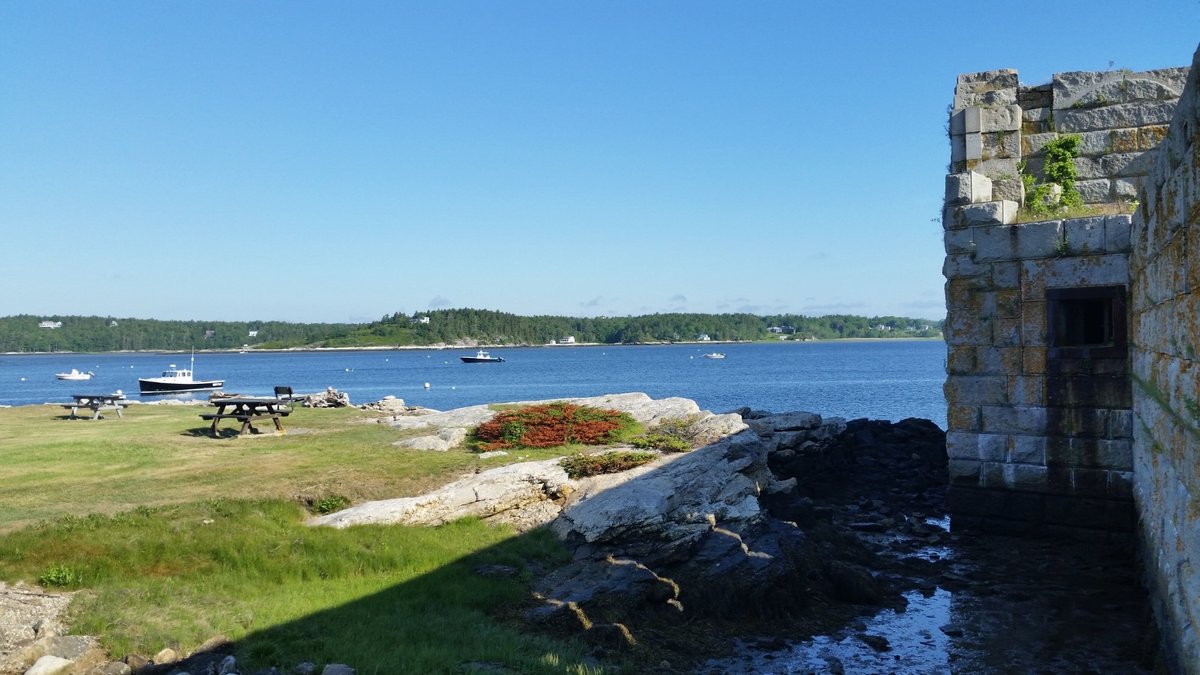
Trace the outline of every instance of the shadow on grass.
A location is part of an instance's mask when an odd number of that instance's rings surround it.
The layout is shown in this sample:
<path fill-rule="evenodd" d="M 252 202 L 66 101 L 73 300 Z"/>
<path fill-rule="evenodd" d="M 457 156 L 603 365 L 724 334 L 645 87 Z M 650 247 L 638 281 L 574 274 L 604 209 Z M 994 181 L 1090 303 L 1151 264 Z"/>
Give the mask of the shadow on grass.
<path fill-rule="evenodd" d="M 218 427 L 215 432 L 208 426 L 186 429 L 179 435 L 190 437 L 199 437 L 213 439 L 231 439 L 253 437 L 274 437 L 286 435 L 273 429 L 252 428 L 244 434 L 240 432 L 240 425 L 238 426 Z"/>
<path fill-rule="evenodd" d="M 609 563 L 598 575 L 617 584 L 591 580 L 607 598 L 584 615 L 573 590 L 542 623 L 527 622 L 528 611 L 542 604 L 532 593 L 533 584 L 571 561 L 572 550 L 544 528 L 511 537 L 481 522 L 468 520 L 431 528 L 367 525 L 336 529 L 320 527 L 274 534 L 280 555 L 311 561 L 304 577 L 305 606 L 322 608 L 245 634 L 219 653 L 234 653 L 243 669 L 277 667 L 286 673 L 300 662 L 349 664 L 359 673 L 515 673 L 614 672 L 635 662 L 658 663 L 657 647 L 641 642 L 640 630 L 686 634 L 679 623 L 709 614 L 682 613 L 682 605 L 706 596 L 719 616 L 721 607 L 759 606 L 756 597 L 727 597 L 746 583 L 719 583 L 704 574 L 678 585 L 633 560 L 661 556 L 661 543 L 630 533 L 628 560 L 616 560 L 593 551 L 584 556 L 598 564 Z M 682 519 L 696 509 L 710 509 L 712 522 L 743 518 L 734 506 L 721 506 L 729 491 L 719 479 L 694 487 L 685 478 L 699 472 L 765 471 L 766 449 L 744 440 L 715 444 L 684 454 L 618 485 L 592 493 L 584 502 L 596 513 L 630 519 L 629 509 L 667 510 Z M 728 575 L 758 580 L 769 556 L 746 545 L 738 535 L 705 522 L 693 524 L 706 532 L 695 545 L 719 559 Z M 446 551 L 408 574 L 397 569 L 398 583 L 388 586 L 382 564 L 408 565 L 412 556 L 379 555 L 386 548 L 419 543 Z M 475 496 L 498 488 L 485 482 L 447 486 L 447 494 Z M 376 581 L 355 598 L 355 565 L 363 565 Z M 251 554 L 237 551 L 222 566 L 273 565 L 272 561 L 255 562 Z M 742 478 L 740 498 L 755 500 L 750 480 Z M 287 544 L 288 538 L 323 546 L 321 552 Z M 795 595 L 789 585 L 759 591 L 789 597 Z M 714 646 L 699 645 L 680 651 L 694 657 Z M 373 518 L 386 519 L 378 512 L 410 506 L 382 503 Z M 632 609 L 639 625 L 626 627 L 622 618 Z M 272 589 L 265 587 L 255 602 L 270 602 Z M 187 663 L 187 672 L 204 672 L 205 663 Z M 769 533 L 772 545 L 783 546 L 782 535 Z M 606 670 L 592 662 L 592 658 L 611 660 Z M 296 616 L 301 610 L 278 612 L 279 616 Z M 791 569 L 780 556 L 777 570 Z M 703 636 L 715 643 L 716 633 Z M 803 542 L 798 534 L 787 541 Z M 453 543 L 439 538 L 461 538 Z"/>
<path fill-rule="evenodd" d="M 562 634 L 554 636 L 544 627 L 532 629 L 522 617 L 533 604 L 530 582 L 566 559 L 565 548 L 547 531 L 539 530 L 516 536 L 440 566 L 404 582 L 248 635 L 195 654 L 182 663 L 146 668 L 138 673 L 203 672 L 233 653 L 242 672 L 253 672 L 273 667 L 286 674 L 305 661 L 317 664 L 318 673 L 326 663 L 350 664 L 358 674 L 425 673 L 593 673 L 616 672 L 617 668 L 601 668 L 579 643 Z M 344 594 L 344 585 L 354 581 L 341 578 L 326 580 L 322 569 L 314 569 L 308 592 L 320 595 L 325 585 L 333 596 Z M 461 535 L 464 528 L 489 526 L 466 521 L 447 526 L 446 536 Z"/>
<path fill-rule="evenodd" d="M 480 545 L 459 544 L 456 550 L 472 551 L 380 591 L 378 586 L 347 602 L 309 603 L 324 609 L 244 635 L 230 649 L 250 666 L 290 668 L 300 661 L 346 663 L 361 673 L 508 672 L 592 672 L 589 654 L 628 666 L 633 662 L 659 663 L 658 639 L 664 634 L 699 635 L 704 627 L 684 630 L 681 622 L 739 618 L 745 612 L 774 616 L 769 606 L 797 606 L 781 599 L 807 600 L 809 563 L 791 549 L 807 541 L 798 532 L 759 528 L 744 521 L 745 500 L 756 500 L 753 482 L 741 474 L 765 471 L 766 448 L 743 437 L 707 446 L 679 456 L 615 486 L 595 491 L 565 513 L 586 504 L 591 518 L 624 522 L 631 530 L 613 549 L 613 558 L 594 546 L 574 551 L 544 528 L 497 541 L 489 526 L 473 520 L 474 533 L 458 522 L 435 528 L 408 528 L 413 536 L 477 536 Z M 692 519 L 694 512 L 712 513 L 706 520 L 690 524 L 699 537 L 692 547 L 712 557 L 692 568 L 679 550 L 662 560 L 664 542 L 637 534 L 632 511 L 643 511 L 642 518 Z M 306 537 L 340 542 L 350 563 L 365 538 L 384 538 L 397 526 L 357 525 L 345 529 L 313 528 Z M 445 487 L 442 500 L 466 499 L 468 508 L 478 507 L 479 494 L 497 491 L 498 484 L 472 479 Z M 570 591 L 559 601 L 535 601 L 531 586 L 568 563 L 577 558 L 554 587 Z M 377 522 L 419 506 L 420 500 L 380 503 L 365 520 Z M 635 561 L 652 560 L 666 567 L 689 566 L 678 584 Z M 559 608 L 534 625 L 525 621 L 528 611 L 543 603 Z M 753 541 L 713 524 L 728 520 L 728 527 L 755 528 Z M 692 658 L 713 649 L 713 643 L 677 650 Z M 325 572 L 315 569 L 311 583 L 319 589 Z M 706 571 L 719 563 L 725 583 Z M 694 478 L 705 471 L 729 480 Z M 340 571 L 334 584 L 353 583 Z M 754 548 L 759 542 L 773 547 L 770 554 Z M 702 635 L 716 644 L 719 631 Z M 763 588 L 746 587 L 763 580 Z"/>

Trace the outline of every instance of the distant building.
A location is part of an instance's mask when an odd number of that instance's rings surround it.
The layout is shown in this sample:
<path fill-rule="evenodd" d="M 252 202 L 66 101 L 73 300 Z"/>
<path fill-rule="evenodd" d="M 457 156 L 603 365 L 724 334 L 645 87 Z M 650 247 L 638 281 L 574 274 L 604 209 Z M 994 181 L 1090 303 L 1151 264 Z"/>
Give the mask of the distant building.
<path fill-rule="evenodd" d="M 430 317 L 426 316 L 422 316 L 417 318 L 412 319 L 412 323 L 425 324 L 430 324 Z"/>
<path fill-rule="evenodd" d="M 575 344 L 577 339 L 573 336 L 566 336 L 559 339 L 558 342 L 560 344 Z"/>
<path fill-rule="evenodd" d="M 209 330 L 205 330 L 204 337 L 205 341 L 215 337 L 215 330 L 211 329 L 207 329 Z"/>
<path fill-rule="evenodd" d="M 109 327 L 116 327 L 118 326 L 118 322 L 116 320 L 112 320 L 108 323 Z"/>
<path fill-rule="evenodd" d="M 56 329 L 62 327 L 62 322 L 46 320 L 39 322 L 38 326 L 39 328 Z"/>
<path fill-rule="evenodd" d="M 702 333 L 698 335 L 697 340 L 700 341 L 711 341 L 711 337 L 706 333 Z"/>
<path fill-rule="evenodd" d="M 249 330 L 248 333 L 248 337 L 254 338 L 253 337 L 258 337 L 258 330 Z"/>

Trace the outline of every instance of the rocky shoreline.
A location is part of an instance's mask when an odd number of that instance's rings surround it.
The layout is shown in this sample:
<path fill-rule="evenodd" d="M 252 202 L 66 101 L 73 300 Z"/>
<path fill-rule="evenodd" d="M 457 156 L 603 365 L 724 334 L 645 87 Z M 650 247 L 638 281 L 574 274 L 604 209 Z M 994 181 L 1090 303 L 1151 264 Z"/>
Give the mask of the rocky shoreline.
<path fill-rule="evenodd" d="M 776 414 L 745 409 L 717 416 L 686 399 L 654 400 L 643 394 L 618 394 L 572 402 L 627 411 L 651 430 L 667 424 L 692 442 L 691 452 L 664 454 L 651 463 L 620 473 L 572 480 L 554 460 L 520 463 L 479 471 L 422 496 L 361 504 L 309 521 L 312 526 L 344 527 L 362 523 L 438 524 L 469 515 L 527 530 L 547 526 L 573 550 L 572 560 L 560 569 L 480 569 L 478 574 L 533 574 L 536 594 L 522 620 L 530 629 L 583 639 L 599 658 L 614 658 L 646 672 L 770 672 L 785 651 L 811 636 L 849 631 L 847 641 L 867 649 L 864 658 L 901 659 L 901 641 L 923 644 L 927 641 L 870 628 L 863 617 L 885 610 L 902 615 L 910 601 L 951 594 L 974 614 L 923 628 L 943 659 L 957 660 L 955 670 L 1018 658 L 988 634 L 998 625 L 997 613 L 990 587 L 1004 588 L 999 615 L 1011 604 L 1054 615 L 1057 600 L 1082 592 L 1120 609 L 1120 617 L 1089 606 L 1084 641 L 1056 663 L 1067 670 L 1089 667 L 1100 672 L 1152 672 L 1155 644 L 1138 612 L 1140 593 L 1118 554 L 1099 566 L 1093 550 L 1006 540 L 973 539 L 951 532 L 944 508 L 947 478 L 944 432 L 928 420 L 881 421 L 829 419 L 807 412 Z M 462 433 L 495 414 L 487 405 L 442 412 L 404 408 L 399 400 L 377 404 L 384 423 L 423 434 L 397 443 L 407 451 L 442 451 L 460 444 Z M 160 673 L 237 672 L 230 644 L 219 640 L 186 659 L 172 653 L 80 673 L 108 675 L 121 672 Z M 860 657 L 836 651 L 826 653 L 817 672 L 839 672 Z M 927 657 L 911 672 L 938 672 Z M 1040 588 L 1038 577 L 1055 580 L 1053 589 Z M 1006 635 L 1021 633 L 1021 626 L 1006 626 Z M 511 672 L 498 663 L 489 672 Z M 1060 558 L 1077 566 L 1061 570 Z M 47 638 L 26 639 L 26 648 Z"/>

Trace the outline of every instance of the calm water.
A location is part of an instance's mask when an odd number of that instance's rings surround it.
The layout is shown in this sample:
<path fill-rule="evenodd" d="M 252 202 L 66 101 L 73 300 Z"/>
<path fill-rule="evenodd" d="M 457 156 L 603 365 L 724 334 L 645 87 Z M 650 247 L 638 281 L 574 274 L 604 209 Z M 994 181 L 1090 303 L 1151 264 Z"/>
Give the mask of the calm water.
<path fill-rule="evenodd" d="M 275 385 L 290 385 L 298 393 L 311 393 L 331 386 L 350 395 L 352 403 L 366 403 L 392 394 L 410 404 L 443 410 L 482 403 L 574 397 L 640 390 L 654 397 L 680 396 L 694 399 L 702 408 L 721 413 L 742 406 L 777 412 L 803 410 L 834 416 L 898 420 L 907 417 L 923 417 L 945 427 L 946 405 L 942 390 L 946 350 L 942 341 L 815 342 L 811 343 L 500 348 L 489 350 L 507 361 L 499 364 L 463 364 L 458 356 L 475 354 L 471 349 L 238 353 L 197 353 L 196 378 L 226 380 L 225 391 L 253 395 L 270 395 Z M 187 367 L 190 355 L 174 353 L 109 353 L 93 354 L 0 355 L 0 406 L 69 401 L 70 394 L 121 390 L 133 396 L 138 390 L 137 378 L 155 376 L 171 364 Z M 92 380 L 84 382 L 58 381 L 53 374 L 73 368 L 96 373 Z M 727 354 L 724 360 L 702 359 L 703 353 L 716 350 Z"/>

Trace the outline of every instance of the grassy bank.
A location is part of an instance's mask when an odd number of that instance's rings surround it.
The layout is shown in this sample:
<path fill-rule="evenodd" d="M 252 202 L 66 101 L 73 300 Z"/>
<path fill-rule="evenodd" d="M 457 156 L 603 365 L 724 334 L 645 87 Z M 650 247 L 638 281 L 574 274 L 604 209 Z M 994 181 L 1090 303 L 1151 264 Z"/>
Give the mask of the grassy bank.
<path fill-rule="evenodd" d="M 597 672 L 577 646 L 522 630 L 512 620 L 527 600 L 531 575 L 560 561 L 565 552 L 551 537 L 538 533 L 523 536 L 468 520 L 436 528 L 362 527 L 343 530 L 305 528 L 306 507 L 339 496 L 358 501 L 415 494 L 475 469 L 480 460 L 468 452 L 422 453 L 393 447 L 400 434 L 359 410 L 298 410 L 286 420 L 287 435 L 211 439 L 192 406 L 130 406 L 123 419 L 67 421 L 55 405 L 0 409 L 0 580 L 37 582 L 79 591 L 71 610 L 72 632 L 98 635 L 115 658 L 130 653 L 152 655 L 167 645 L 185 653 L 217 634 L 235 641 L 239 660 L 246 668 L 289 667 L 301 661 L 350 663 L 361 673 L 466 672 L 491 662 L 522 672 Z M 480 576 L 477 567 L 498 564 L 515 568 L 515 576 Z M 523 453 L 528 459 L 555 454 L 548 450 Z"/>

